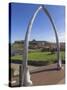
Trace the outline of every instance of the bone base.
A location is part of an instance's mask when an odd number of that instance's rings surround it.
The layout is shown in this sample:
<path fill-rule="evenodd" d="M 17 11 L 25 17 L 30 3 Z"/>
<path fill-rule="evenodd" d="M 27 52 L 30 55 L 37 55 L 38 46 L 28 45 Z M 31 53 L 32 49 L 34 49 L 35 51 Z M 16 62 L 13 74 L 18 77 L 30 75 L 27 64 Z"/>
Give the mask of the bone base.
<path fill-rule="evenodd" d="M 62 64 L 60 59 L 57 65 L 57 67 L 59 70 L 62 69 Z"/>
<path fill-rule="evenodd" d="M 30 79 L 30 75 L 28 67 L 27 66 L 24 70 L 24 77 L 23 86 L 31 86 L 32 85 L 32 81 Z"/>

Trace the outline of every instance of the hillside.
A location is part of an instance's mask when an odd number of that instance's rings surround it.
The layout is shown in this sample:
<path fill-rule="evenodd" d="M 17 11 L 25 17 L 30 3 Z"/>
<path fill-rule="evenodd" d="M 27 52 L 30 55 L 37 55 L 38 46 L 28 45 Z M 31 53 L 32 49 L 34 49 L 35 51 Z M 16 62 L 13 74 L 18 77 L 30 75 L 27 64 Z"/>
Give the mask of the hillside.
<path fill-rule="evenodd" d="M 34 41 L 30 41 L 29 44 L 29 49 L 33 49 L 44 48 L 56 48 L 56 43 L 45 41 L 40 41 L 32 40 Z M 16 41 L 10 46 L 14 49 L 21 50 L 23 50 L 24 43 L 23 39 L 22 41 Z M 61 49 L 65 49 L 65 43 L 60 43 L 60 47 Z"/>

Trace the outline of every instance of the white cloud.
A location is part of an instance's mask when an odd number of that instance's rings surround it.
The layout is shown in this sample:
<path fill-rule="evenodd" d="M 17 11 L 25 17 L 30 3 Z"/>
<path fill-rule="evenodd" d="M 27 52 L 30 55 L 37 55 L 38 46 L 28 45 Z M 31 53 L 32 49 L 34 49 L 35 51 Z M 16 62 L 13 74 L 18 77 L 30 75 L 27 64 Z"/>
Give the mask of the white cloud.
<path fill-rule="evenodd" d="M 65 42 L 65 33 L 64 32 L 62 33 L 59 32 L 58 34 L 59 40 L 59 42 Z"/>
<path fill-rule="evenodd" d="M 65 32 L 57 32 L 59 40 L 59 42 L 65 42 Z M 56 42 L 56 39 L 54 34 L 53 37 L 52 35 L 49 39 L 48 37 L 48 41 L 52 42 Z"/>

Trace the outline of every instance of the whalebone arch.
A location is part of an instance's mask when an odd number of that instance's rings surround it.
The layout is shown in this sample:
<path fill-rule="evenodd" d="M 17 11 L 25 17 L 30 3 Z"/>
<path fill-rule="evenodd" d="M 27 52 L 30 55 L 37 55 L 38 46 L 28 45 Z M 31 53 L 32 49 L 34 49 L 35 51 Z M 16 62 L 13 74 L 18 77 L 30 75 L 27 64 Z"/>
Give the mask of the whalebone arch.
<path fill-rule="evenodd" d="M 27 86 L 27 85 L 31 85 L 32 83 L 32 81 L 30 79 L 30 75 L 28 67 L 28 52 L 29 40 L 32 28 L 34 21 L 35 20 L 37 15 L 40 11 L 41 9 L 44 13 L 45 14 L 46 14 L 51 24 L 53 29 L 52 29 L 54 32 L 56 40 L 57 52 L 57 68 L 61 68 L 61 64 L 60 53 L 60 46 L 58 38 L 57 31 L 52 18 L 50 14 L 46 8 L 42 5 L 38 7 L 31 18 L 28 25 L 25 37 L 24 44 L 24 49 L 23 62 L 23 72 L 24 72 L 22 76 L 24 77 L 22 77 L 23 83 L 23 84 Z"/>

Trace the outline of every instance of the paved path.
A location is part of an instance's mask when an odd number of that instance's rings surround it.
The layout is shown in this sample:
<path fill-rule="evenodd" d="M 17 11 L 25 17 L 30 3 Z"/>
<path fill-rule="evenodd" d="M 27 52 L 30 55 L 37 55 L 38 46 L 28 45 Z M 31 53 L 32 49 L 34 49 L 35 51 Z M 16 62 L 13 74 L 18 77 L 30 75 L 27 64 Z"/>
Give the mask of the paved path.
<path fill-rule="evenodd" d="M 62 84 L 65 81 L 61 82 L 62 79 L 64 78 L 64 72 L 62 70 L 61 71 L 48 71 L 48 72 L 45 72 L 43 71 L 43 72 L 39 72 L 40 73 L 32 74 L 31 78 L 33 82 L 33 85 L 53 85 L 53 84 L 57 84 L 58 83 L 58 84 Z M 60 81 L 60 82 L 59 81 Z M 59 82 L 59 83 L 58 82 Z"/>
<path fill-rule="evenodd" d="M 65 82 L 64 78 L 57 83 L 59 84 L 64 84 Z"/>
<path fill-rule="evenodd" d="M 31 79 L 33 82 L 33 86 L 40 85 L 51 85 L 60 84 L 64 84 L 65 82 L 65 67 L 63 64 L 63 69 L 59 70 L 57 70 L 57 65 L 56 64 L 52 64 L 50 65 L 38 67 L 29 66 L 31 75 Z M 14 80 L 17 80 L 17 85 L 19 81 L 18 78 L 19 77 L 16 77 L 12 80 L 16 79 Z"/>

